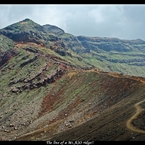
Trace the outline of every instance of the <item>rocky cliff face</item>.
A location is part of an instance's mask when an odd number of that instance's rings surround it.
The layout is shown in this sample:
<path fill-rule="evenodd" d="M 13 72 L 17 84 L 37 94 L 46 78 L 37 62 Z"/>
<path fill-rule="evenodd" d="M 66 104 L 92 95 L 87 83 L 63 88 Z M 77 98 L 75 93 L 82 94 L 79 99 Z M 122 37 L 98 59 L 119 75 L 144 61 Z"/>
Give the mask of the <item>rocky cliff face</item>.
<path fill-rule="evenodd" d="M 57 27 L 52 25 L 46 24 L 47 25 L 43 25 L 44 32 L 45 31 L 51 33 L 53 33 L 57 35 L 63 35 L 65 33 L 64 30 L 61 29 Z"/>
<path fill-rule="evenodd" d="M 96 37 L 92 37 L 78 36 L 77 39 L 81 42 L 83 46 L 87 49 L 87 48 L 91 50 L 103 50 L 107 52 L 114 51 L 121 52 L 119 53 L 126 52 L 134 51 L 137 50 L 135 51 L 139 50 L 137 49 L 141 50 L 143 49 L 138 49 L 140 48 L 145 47 L 145 41 L 139 39 L 135 40 L 123 40 L 116 38 L 111 38 L 103 37 L 105 38 Z M 141 46 L 143 47 L 138 47 Z"/>

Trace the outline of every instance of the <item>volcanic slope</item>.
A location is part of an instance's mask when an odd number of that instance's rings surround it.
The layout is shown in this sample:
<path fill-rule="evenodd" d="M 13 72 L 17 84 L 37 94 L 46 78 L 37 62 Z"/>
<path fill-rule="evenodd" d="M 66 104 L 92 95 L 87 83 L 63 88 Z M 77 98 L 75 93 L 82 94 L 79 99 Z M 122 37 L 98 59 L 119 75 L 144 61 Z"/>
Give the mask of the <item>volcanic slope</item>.
<path fill-rule="evenodd" d="M 113 140 L 144 140 L 145 134 L 144 127 L 145 123 L 144 116 L 143 112 L 141 110 L 136 116 L 136 109 L 134 105 L 144 99 L 144 83 L 130 78 L 123 77 L 115 77 L 111 75 L 102 73 L 98 73 L 97 71 L 92 71 L 88 72 L 80 71 L 78 72 L 77 71 L 66 74 L 66 82 L 63 86 L 59 85 L 55 87 L 61 86 L 61 90 L 56 92 L 56 89 L 53 88 L 51 91 L 44 99 L 45 100 L 42 104 L 42 109 L 41 116 L 38 120 L 38 126 L 35 125 L 35 130 L 24 134 L 15 140 L 74 140 Z M 50 115 L 55 109 L 55 116 L 51 119 Z M 56 94 L 53 98 L 51 93 L 55 91 Z M 57 99 L 54 102 L 53 99 Z M 142 101 L 142 106 L 144 103 Z M 136 117 L 132 119 L 135 115 Z M 143 111 L 143 105 L 142 108 Z"/>
<path fill-rule="evenodd" d="M 47 48 L 32 43 L 22 44 L 17 43 L 13 49 L 12 54 L 8 61 L 1 66 L 0 79 L 1 84 L 0 91 L 1 95 L 0 108 L 0 123 L 1 127 L 0 134 L 1 138 L 7 140 L 46 140 L 51 139 L 66 140 L 75 139 L 86 140 L 89 138 L 88 134 L 93 137 L 89 139 L 100 140 L 112 139 L 129 140 L 133 131 L 126 127 L 127 122 L 135 113 L 135 109 L 134 104 L 144 99 L 144 87 L 143 78 L 125 76 L 121 74 L 113 73 L 107 73 L 103 72 L 98 69 L 86 70 L 80 69 L 69 65 L 62 59 L 56 56 L 57 54 L 50 50 L 46 53 L 42 52 Z M 135 133 L 139 140 L 145 135 L 136 131 Z M 72 134 L 69 135 L 69 132 L 75 130 L 76 135 Z M 60 133 L 65 135 L 62 137 L 57 137 Z M 109 138 L 103 138 L 104 133 L 106 137 L 109 133 Z M 84 129 L 83 133 L 78 131 L 82 131 L 82 127 Z M 134 125 L 138 128 L 140 126 Z"/>
<path fill-rule="evenodd" d="M 45 26 L 45 32 L 40 26 L 27 19 L 4 30 L 0 36 L 0 53 L 0 133 L 0 139 L 3 140 L 71 140 L 144 140 L 145 136 L 144 131 L 144 126 L 145 122 L 144 117 L 144 105 L 145 85 L 144 83 L 145 79 L 140 77 L 133 77 L 117 73 L 109 72 L 103 72 L 97 68 L 91 69 L 85 69 L 89 65 L 79 60 L 83 58 L 64 47 L 59 49 L 58 45 L 56 45 L 57 40 L 59 40 L 55 33 L 50 35 L 46 30 L 49 26 Z M 60 35 L 63 35 L 63 31 L 59 29 L 54 32 Z M 36 28 L 31 32 L 32 25 Z M 25 24 L 29 24 L 26 30 Z M 44 31 L 40 33 L 38 29 Z M 23 31 L 15 31 L 18 29 Z M 47 44 L 43 39 L 47 40 Z"/>

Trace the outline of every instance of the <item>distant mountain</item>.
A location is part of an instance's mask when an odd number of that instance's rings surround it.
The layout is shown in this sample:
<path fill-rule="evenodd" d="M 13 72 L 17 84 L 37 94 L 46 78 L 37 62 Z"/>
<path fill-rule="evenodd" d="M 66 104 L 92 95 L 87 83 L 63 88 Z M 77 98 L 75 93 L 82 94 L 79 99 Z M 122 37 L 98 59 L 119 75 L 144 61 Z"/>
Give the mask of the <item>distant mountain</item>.
<path fill-rule="evenodd" d="M 26 43 L 27 42 L 34 42 L 38 44 L 49 46 L 49 41 L 56 41 L 58 38 L 53 35 L 51 35 L 45 31 L 45 29 L 40 25 L 36 23 L 29 19 L 25 19 L 25 20 L 19 22 L 11 25 L 1 30 L 0 33 L 4 35 L 13 40 L 13 41 Z"/>

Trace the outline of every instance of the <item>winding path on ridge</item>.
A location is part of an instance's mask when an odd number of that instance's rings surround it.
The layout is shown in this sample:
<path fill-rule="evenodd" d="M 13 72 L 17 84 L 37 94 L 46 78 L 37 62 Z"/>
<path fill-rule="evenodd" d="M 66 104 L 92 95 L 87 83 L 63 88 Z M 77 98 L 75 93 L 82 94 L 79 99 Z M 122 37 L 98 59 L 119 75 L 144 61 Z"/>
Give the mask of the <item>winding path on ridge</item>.
<path fill-rule="evenodd" d="M 143 100 L 139 102 L 134 105 L 136 109 L 136 113 L 128 120 L 126 124 L 127 128 L 133 131 L 141 133 L 145 133 L 145 130 L 141 130 L 140 128 L 136 127 L 132 124 L 132 121 L 136 119 L 140 113 L 141 114 L 144 110 L 145 111 L 145 109 L 144 109 L 139 105 L 144 102 L 145 102 L 145 100 Z"/>
<path fill-rule="evenodd" d="M 128 120 L 126 124 L 127 128 L 133 131 L 141 133 L 145 133 L 145 130 L 141 130 L 140 128 L 136 127 L 132 124 L 133 120 L 135 120 L 138 116 L 140 114 L 144 111 L 145 111 L 145 109 L 144 109 L 139 105 L 142 104 L 144 101 L 145 103 L 145 99 L 139 102 L 134 105 L 136 109 L 136 113 Z M 145 79 L 143 78 L 140 78 L 136 79 L 143 83 L 145 83 Z"/>

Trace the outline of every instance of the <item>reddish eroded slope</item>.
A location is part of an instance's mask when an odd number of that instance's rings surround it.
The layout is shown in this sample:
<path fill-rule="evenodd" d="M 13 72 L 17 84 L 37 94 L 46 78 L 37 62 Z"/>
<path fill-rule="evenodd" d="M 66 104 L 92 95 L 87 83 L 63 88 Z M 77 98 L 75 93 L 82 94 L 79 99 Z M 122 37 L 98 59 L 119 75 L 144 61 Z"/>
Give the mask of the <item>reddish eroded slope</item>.
<path fill-rule="evenodd" d="M 133 104 L 138 101 L 143 97 L 139 94 L 143 91 L 144 85 L 145 84 L 141 82 L 128 77 L 129 76 L 118 77 L 110 75 L 106 73 L 93 71 L 88 71 L 73 69 L 67 69 L 66 73 L 59 79 L 55 82 L 53 87 L 44 98 L 42 102 L 42 110 L 38 119 L 37 123 L 34 123 L 36 127 L 33 132 L 29 132 L 28 134 L 25 134 L 17 140 L 47 140 L 53 137 L 52 136 L 61 132 L 60 136 L 54 138 L 58 140 L 69 139 L 73 136 L 68 136 L 62 133 L 66 130 L 66 132 L 72 128 L 75 130 L 75 127 L 80 125 L 87 124 L 88 121 L 94 118 L 97 122 L 102 119 L 104 120 L 100 123 L 96 124 L 96 129 L 98 128 L 102 129 L 103 122 L 105 126 L 111 121 L 112 122 L 110 126 L 119 124 L 123 118 L 117 118 L 112 123 L 113 118 L 112 113 L 115 117 L 119 117 L 118 115 L 124 114 L 125 116 L 123 124 L 126 129 L 126 123 L 133 113 Z M 107 119 L 101 118 L 106 115 L 105 111 L 111 115 Z M 126 111 L 132 109 L 129 113 L 123 111 L 119 109 L 123 107 Z M 83 140 L 88 139 L 85 135 L 84 131 L 84 138 L 82 137 Z M 140 95 L 137 99 L 137 95 Z M 40 135 L 41 132 L 44 135 Z M 105 133 L 102 131 L 103 135 Z M 78 138 L 74 138 L 74 140 Z M 131 103 L 131 105 L 128 104 Z M 94 136 L 94 134 L 91 135 Z"/>
<path fill-rule="evenodd" d="M 2 66 L 10 61 L 13 56 L 17 54 L 17 53 L 15 49 L 11 49 L 13 50 L 8 51 L 2 56 L 0 58 L 0 70 Z"/>
<path fill-rule="evenodd" d="M 115 84 L 116 82 L 116 87 L 112 86 L 112 91 L 109 89 L 108 93 L 111 92 L 113 97 L 115 92 L 116 95 L 118 95 L 111 100 L 108 98 L 104 97 L 104 100 L 102 104 L 106 104 L 109 100 L 114 105 L 108 107 L 97 116 L 94 116 L 94 118 L 78 126 L 66 131 L 57 134 L 52 136 L 51 139 L 52 140 L 100 140 L 104 141 L 111 140 L 122 140 L 120 141 L 127 140 L 144 140 L 145 135 L 144 132 L 144 122 L 145 124 L 144 115 L 144 96 L 145 92 L 144 87 L 145 87 L 144 83 L 141 83 L 142 78 L 138 78 L 136 82 L 136 76 L 132 81 L 132 77 L 126 77 L 128 78 L 117 79 L 119 78 L 115 79 L 119 81 L 114 81 Z M 113 102 L 117 100 L 118 96 L 122 95 L 120 96 L 122 96 L 118 102 L 114 103 Z M 127 122 L 130 121 L 131 127 L 128 127 Z M 119 91 L 120 86 L 122 89 L 122 91 Z M 43 139 L 47 139 L 46 135 Z M 121 86 L 125 83 L 124 87 Z M 124 94 L 124 93 L 128 95 L 124 95 Z M 95 109 L 97 108 L 93 108 L 93 110 Z M 107 83 L 106 86 L 108 86 Z"/>

